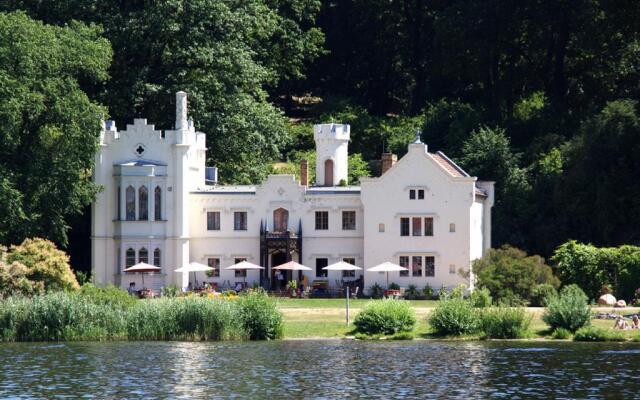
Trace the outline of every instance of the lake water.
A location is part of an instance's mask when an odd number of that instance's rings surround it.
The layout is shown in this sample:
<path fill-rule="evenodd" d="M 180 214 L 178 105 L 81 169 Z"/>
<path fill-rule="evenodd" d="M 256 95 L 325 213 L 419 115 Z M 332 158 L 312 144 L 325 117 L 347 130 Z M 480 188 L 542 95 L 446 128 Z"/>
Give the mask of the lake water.
<path fill-rule="evenodd" d="M 57 343 L 18 343 L 0 344 L 0 398 L 217 398 L 410 398 L 603 398 L 637 398 L 640 394 L 640 346 L 632 344 L 587 344 L 564 342 L 436 342 L 429 341 L 376 342 L 326 340 L 322 341 L 288 341 L 237 343 L 159 342 Z"/>

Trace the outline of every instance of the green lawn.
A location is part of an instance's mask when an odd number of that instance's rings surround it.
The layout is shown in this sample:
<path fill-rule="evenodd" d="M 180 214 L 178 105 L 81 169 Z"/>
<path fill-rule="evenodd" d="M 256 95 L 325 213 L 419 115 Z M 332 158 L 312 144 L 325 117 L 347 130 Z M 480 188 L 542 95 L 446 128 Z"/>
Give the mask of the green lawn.
<path fill-rule="evenodd" d="M 278 298 L 278 307 L 282 309 L 301 308 L 314 309 L 327 308 L 329 309 L 334 308 L 339 309 L 345 307 L 345 298 L 318 298 L 306 299 L 286 298 Z M 408 300 L 414 308 L 431 308 L 437 305 L 437 300 Z M 350 307 L 357 308 L 362 308 L 368 302 L 377 300 L 365 299 L 349 300 Z"/>
<path fill-rule="evenodd" d="M 363 299 L 351 300 L 350 305 L 353 309 L 350 315 L 350 325 L 346 326 L 345 299 L 300 299 L 280 298 L 278 302 L 278 308 L 284 313 L 284 338 L 342 338 L 349 335 L 353 335 L 353 321 L 359 310 L 367 303 L 375 300 Z M 437 305 L 437 301 L 414 300 L 410 302 L 416 311 L 418 323 L 414 331 L 415 338 L 429 338 L 430 327 L 425 320 L 431 309 Z M 549 328 L 542 320 L 543 308 L 529 308 L 528 312 L 533 315 L 530 327 L 532 338 L 551 338 Z M 593 319 L 592 325 L 608 329 L 612 329 L 614 321 Z M 628 339 L 638 336 L 638 330 L 624 331 Z M 633 310 L 627 309 L 618 311 L 626 315 Z"/>

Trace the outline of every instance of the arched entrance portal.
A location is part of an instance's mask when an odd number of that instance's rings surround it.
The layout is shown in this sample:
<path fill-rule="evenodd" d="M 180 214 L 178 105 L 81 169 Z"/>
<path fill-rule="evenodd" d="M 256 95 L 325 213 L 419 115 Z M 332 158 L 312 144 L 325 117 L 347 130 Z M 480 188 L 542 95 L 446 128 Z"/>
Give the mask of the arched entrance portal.
<path fill-rule="evenodd" d="M 333 160 L 329 159 L 325 161 L 324 168 L 325 186 L 334 186 L 333 178 L 334 172 L 334 165 Z"/>

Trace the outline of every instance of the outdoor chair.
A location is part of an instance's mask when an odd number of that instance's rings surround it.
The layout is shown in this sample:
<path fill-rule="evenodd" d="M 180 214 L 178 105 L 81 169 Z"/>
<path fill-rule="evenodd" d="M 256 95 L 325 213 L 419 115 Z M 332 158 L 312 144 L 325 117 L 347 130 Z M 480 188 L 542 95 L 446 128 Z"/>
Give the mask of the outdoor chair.
<path fill-rule="evenodd" d="M 353 299 L 357 299 L 357 298 L 359 291 L 360 287 L 358 286 L 356 286 L 355 289 L 350 292 L 350 297 Z"/>

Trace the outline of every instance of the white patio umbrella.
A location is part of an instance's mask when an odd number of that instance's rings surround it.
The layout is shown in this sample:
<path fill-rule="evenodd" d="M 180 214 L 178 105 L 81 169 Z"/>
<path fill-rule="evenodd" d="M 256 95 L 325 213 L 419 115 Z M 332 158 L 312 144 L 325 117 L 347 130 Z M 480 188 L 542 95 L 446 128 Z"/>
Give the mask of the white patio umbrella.
<path fill-rule="evenodd" d="M 179 268 L 175 270 L 175 272 L 184 273 L 189 273 L 194 272 L 194 280 L 197 285 L 197 278 L 195 275 L 196 272 L 204 272 L 214 270 L 215 268 L 199 263 L 196 262 L 192 262 L 187 265 Z"/>
<path fill-rule="evenodd" d="M 381 264 L 380 264 L 366 270 L 366 271 L 375 272 L 386 272 L 386 273 L 387 289 L 389 285 L 389 272 L 403 271 L 407 271 L 409 269 L 390 262 L 386 262 Z"/>
<path fill-rule="evenodd" d="M 305 266 L 294 261 L 290 261 L 288 262 L 280 265 L 273 268 L 273 270 L 284 270 L 299 271 L 298 281 L 299 280 L 303 279 L 301 277 L 302 272 L 300 271 L 312 271 L 312 268 Z"/>
<path fill-rule="evenodd" d="M 162 270 L 161 268 L 147 263 L 141 262 L 139 263 L 125 269 L 124 268 L 124 272 L 131 272 L 135 273 L 137 272 L 142 274 L 142 283 L 144 289 L 144 273 L 147 272 L 158 272 Z"/>
<path fill-rule="evenodd" d="M 290 261 L 288 262 L 280 265 L 273 268 L 275 270 L 282 270 L 301 271 L 310 271 L 313 269 L 312 268 L 305 266 L 294 261 Z"/>
<path fill-rule="evenodd" d="M 322 268 L 323 270 L 332 271 L 349 271 L 362 270 L 362 268 L 356 266 L 343 261 L 338 262 Z M 345 291 L 346 299 L 346 320 L 347 326 L 349 323 L 349 297 L 350 295 L 349 290 L 349 286 L 347 286 L 347 290 Z"/>
<path fill-rule="evenodd" d="M 225 268 L 227 270 L 260 270 L 265 268 L 263 267 L 246 261 L 242 261 L 238 263 Z M 246 273 L 244 277 L 244 281 L 246 284 Z"/>

